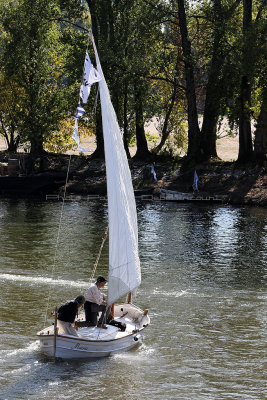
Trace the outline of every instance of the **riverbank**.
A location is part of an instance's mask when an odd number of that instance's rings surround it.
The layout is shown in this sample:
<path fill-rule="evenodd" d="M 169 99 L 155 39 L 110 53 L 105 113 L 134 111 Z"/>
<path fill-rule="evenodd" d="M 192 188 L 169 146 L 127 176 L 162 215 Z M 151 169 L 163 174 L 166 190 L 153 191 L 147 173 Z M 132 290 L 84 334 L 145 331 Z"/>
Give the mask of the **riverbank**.
<path fill-rule="evenodd" d="M 198 165 L 193 169 L 181 170 L 177 162 L 166 160 L 152 163 L 131 160 L 129 161 L 134 189 L 144 193 L 149 193 L 159 197 L 162 189 L 191 194 L 193 193 L 193 177 L 196 169 L 198 180 L 198 190 L 197 195 L 201 197 L 210 197 L 219 196 L 224 203 L 239 205 L 267 206 L 267 180 L 266 165 L 262 166 L 248 165 L 239 167 L 235 162 L 225 161 L 215 161 Z M 33 176 L 38 180 L 43 181 L 45 185 L 38 185 L 38 191 L 43 194 L 62 194 L 69 163 L 69 177 L 67 185 L 67 193 L 78 195 L 106 195 L 106 173 L 104 160 L 98 159 L 93 159 L 89 156 L 47 154 L 43 161 L 45 172 L 38 173 L 38 159 L 34 175 L 24 176 L 23 186 L 27 185 L 27 180 L 31 186 Z M 24 191 L 19 186 L 16 178 L 16 188 L 13 188 L 11 195 L 18 196 Z M 7 161 L 10 156 L 3 151 L 0 155 L 0 162 Z M 13 157 L 19 157 L 21 164 L 25 163 L 26 153 L 21 153 Z M 50 181 L 46 180 L 49 174 Z M 2 195 L 6 193 L 3 190 Z"/>
<path fill-rule="evenodd" d="M 227 162 L 219 161 L 197 165 L 195 169 L 181 172 L 180 168 L 176 164 L 159 162 L 152 163 L 139 162 L 131 160 L 129 162 L 132 175 L 134 189 L 144 193 L 147 191 L 154 195 L 159 195 L 161 189 L 175 191 L 185 193 L 193 193 L 193 185 L 194 173 L 196 169 L 198 180 L 198 190 L 197 195 L 200 197 L 210 197 L 219 196 L 223 202 L 236 205 L 242 205 L 267 206 L 267 178 L 266 167 L 260 166 L 253 166 L 239 167 L 233 162 Z M 83 167 L 73 171 L 72 177 L 67 186 L 69 192 L 78 194 L 91 194 L 106 195 L 106 189 L 105 165 L 103 161 L 96 160 Z"/>

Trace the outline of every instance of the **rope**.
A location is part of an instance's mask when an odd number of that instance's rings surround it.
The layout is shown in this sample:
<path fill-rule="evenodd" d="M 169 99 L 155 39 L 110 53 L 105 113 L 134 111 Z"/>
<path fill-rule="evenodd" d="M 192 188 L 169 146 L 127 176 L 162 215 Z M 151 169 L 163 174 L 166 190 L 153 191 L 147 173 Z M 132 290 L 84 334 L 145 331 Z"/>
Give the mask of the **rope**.
<path fill-rule="evenodd" d="M 102 242 L 96 259 L 92 273 L 90 279 L 90 281 L 93 281 L 94 276 L 96 271 L 96 269 L 98 265 L 99 260 L 101 255 L 104 244 L 107 237 L 108 231 L 109 226 L 107 225 L 104 235 L 102 239 Z"/>
<path fill-rule="evenodd" d="M 109 226 L 108 224 L 105 231 L 105 232 L 103 236 L 101 245 L 96 259 L 92 273 L 90 278 L 90 282 L 93 282 L 93 280 L 98 264 L 102 251 L 105 241 L 107 237 Z M 106 316 L 108 311 L 108 307 L 105 312 L 104 321 L 106 320 Z M 97 339 L 98 339 L 100 335 L 100 330 L 97 337 Z"/>
<path fill-rule="evenodd" d="M 63 198 L 58 229 L 56 243 L 55 248 L 55 252 L 50 276 L 53 278 L 55 270 L 55 267 L 58 251 L 59 238 L 61 229 L 63 214 L 63 213 L 65 202 L 67 185 L 69 174 L 71 158 L 71 154 L 70 156 L 67 171 L 66 179 L 65 184 Z M 92 281 L 94 277 L 96 270 L 101 254 L 107 235 L 108 231 L 108 225 L 107 227 L 103 237 L 101 246 L 92 272 L 90 280 Z M 47 319 L 48 310 L 51 294 L 51 289 L 49 289 L 48 297 L 47 301 L 47 305 L 45 314 L 44 325 L 45 326 Z M 89 31 L 87 42 L 86 51 L 88 51 L 89 42 L 91 38 L 91 32 Z M 94 112 L 95 112 L 98 98 L 98 89 L 94 106 L 93 111 Z M 82 76 L 81 83 L 82 85 L 84 74 L 85 63 L 84 63 Z M 80 101 L 80 92 L 79 94 L 79 103 Z"/>
<path fill-rule="evenodd" d="M 97 91 L 94 104 L 92 112 L 94 114 L 96 114 L 97 102 L 98 102 L 99 90 L 99 86 L 97 86 Z"/>
<path fill-rule="evenodd" d="M 71 160 L 71 156 L 70 154 L 68 165 L 64 190 L 62 205 L 61 210 L 59 223 L 56 242 L 55 248 L 55 252 L 52 267 L 50 276 L 53 278 L 55 270 L 55 266 L 57 257 L 58 251 L 59 238 L 61 229 L 63 214 L 64 207 L 65 203 L 66 195 L 67 184 L 69 175 L 70 165 Z M 44 324 L 44 328 L 47 321 L 47 316 L 48 310 L 51 294 L 51 289 L 49 289 L 48 297 L 47 301 L 47 305 L 45 315 Z"/>

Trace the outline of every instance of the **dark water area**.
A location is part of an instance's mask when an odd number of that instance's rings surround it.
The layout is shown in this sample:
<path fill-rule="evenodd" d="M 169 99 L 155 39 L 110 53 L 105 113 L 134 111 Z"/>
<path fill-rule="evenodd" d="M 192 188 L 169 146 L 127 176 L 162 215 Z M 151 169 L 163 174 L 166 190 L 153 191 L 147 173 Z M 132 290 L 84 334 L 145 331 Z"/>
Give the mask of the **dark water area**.
<path fill-rule="evenodd" d="M 84 293 L 89 284 L 89 280 L 107 222 L 107 202 L 67 201 L 62 214 L 62 203 L 15 200 L 0 200 L 0 207 L 0 298 L 1 303 L 0 334 L 0 399 L 18 400 L 55 398 L 59 399 L 134 400 L 144 399 L 191 400 L 265 399 L 267 395 L 266 374 L 266 356 L 267 210 L 255 208 L 236 208 L 229 206 L 168 203 L 164 202 L 137 203 L 141 263 L 142 267 L 142 283 L 135 300 L 136 304 L 143 308 L 149 308 L 152 323 L 145 332 L 143 344 L 133 350 L 104 359 L 83 361 L 52 361 L 45 358 L 39 350 L 36 334 L 46 323 L 46 313 L 62 302 Z M 107 275 L 108 247 L 106 242 L 96 274 Z"/>

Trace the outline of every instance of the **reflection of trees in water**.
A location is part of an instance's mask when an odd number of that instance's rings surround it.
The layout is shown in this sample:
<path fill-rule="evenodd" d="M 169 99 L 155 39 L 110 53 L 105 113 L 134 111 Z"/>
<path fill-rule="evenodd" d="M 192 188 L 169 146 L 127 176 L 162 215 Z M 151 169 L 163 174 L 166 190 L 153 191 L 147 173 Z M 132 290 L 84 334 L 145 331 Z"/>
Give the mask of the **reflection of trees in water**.
<path fill-rule="evenodd" d="M 264 229 L 266 225 L 266 212 L 256 216 L 254 209 L 246 208 L 243 209 L 231 207 L 207 207 L 204 209 L 200 208 L 197 213 L 193 212 L 189 214 L 190 224 L 192 227 L 189 237 L 190 246 L 195 257 L 200 260 L 206 273 L 206 278 L 210 278 L 219 284 L 225 283 L 229 283 L 237 285 L 241 287 L 254 287 L 263 283 L 265 262 L 263 257 L 266 257 L 267 250 L 264 241 Z"/>
<path fill-rule="evenodd" d="M 151 268 L 151 263 L 160 265 L 162 270 L 171 267 L 178 279 L 192 284 L 217 285 L 237 285 L 241 287 L 255 287 L 263 284 L 265 278 L 264 271 L 267 248 L 266 233 L 266 210 L 253 208 L 236 208 L 229 206 L 218 206 L 191 204 L 163 203 L 151 203 L 137 202 L 140 254 L 144 273 Z M 4 271 L 35 271 L 33 275 L 50 276 L 54 260 L 62 202 L 50 203 L 46 202 L 5 200 L 0 204 L 0 226 L 1 242 L 0 253 Z M 75 272 L 81 281 L 87 281 L 91 274 L 102 240 L 103 235 L 108 222 L 106 201 L 66 202 L 64 207 L 55 265 L 55 278 L 72 280 Z M 96 274 L 107 275 L 108 261 L 108 240 L 107 238 Z"/>
<path fill-rule="evenodd" d="M 60 231 L 59 227 L 62 208 L 62 202 L 51 203 L 46 202 L 5 200 L 1 204 L 0 212 L 1 216 L 0 223 L 1 245 L 0 253 L 1 259 L 5 260 L 4 267 L 5 271 L 22 269 L 27 270 L 35 270 L 35 273 L 50 275 L 55 262 L 55 277 L 71 278 L 74 269 L 81 271 L 81 280 L 88 279 L 97 255 L 107 223 L 107 206 L 105 201 L 78 202 L 65 203 L 63 211 Z M 99 269 L 106 270 L 108 261 L 108 240 L 106 241 L 99 264 Z"/>
<path fill-rule="evenodd" d="M 191 204 L 163 203 L 156 204 L 152 203 L 140 206 L 139 219 L 141 249 L 146 258 L 148 253 L 155 263 L 155 258 L 161 263 L 163 269 L 168 265 L 176 266 L 177 278 L 197 284 L 219 285 L 232 284 L 246 287 L 262 284 L 264 277 L 264 271 L 266 252 L 266 245 L 264 229 L 266 225 L 266 210 L 257 211 L 253 208 L 236 208 L 229 206 L 218 206 Z"/>
<path fill-rule="evenodd" d="M 47 246 L 49 239 L 45 228 L 47 219 L 46 212 L 41 203 L 27 200 L 17 200 L 9 199 L 1 202 L 2 217 L 0 221 L 1 249 L 1 257 L 5 258 L 5 267 L 8 268 L 10 263 L 10 268 L 34 268 L 36 261 L 41 258 L 39 257 L 43 247 Z"/>
<path fill-rule="evenodd" d="M 232 261 L 233 271 L 233 278 L 236 283 L 249 288 L 263 287 L 264 279 L 266 281 L 266 259 L 267 253 L 266 230 L 267 219 L 266 210 L 264 215 L 263 210 L 257 210 L 253 208 L 243 208 L 240 212 L 237 224 L 237 236 L 236 259 Z"/>
<path fill-rule="evenodd" d="M 71 275 L 71 270 L 80 271 L 81 280 L 87 280 L 90 276 L 100 247 L 107 223 L 107 209 L 106 202 L 100 201 L 92 201 L 81 203 L 71 203 L 66 207 L 61 230 L 59 244 L 60 252 L 58 252 L 58 260 L 64 273 Z M 99 266 L 98 270 L 107 269 L 108 257 L 108 238 L 102 252 L 102 256 L 99 262 Z"/>
<path fill-rule="evenodd" d="M 192 223 L 193 213 L 190 216 L 191 222 L 194 228 L 191 233 L 197 237 L 197 243 L 191 243 L 193 247 L 193 252 L 201 255 L 201 259 L 205 262 L 207 272 L 210 273 L 213 269 L 213 278 L 218 283 L 228 283 L 238 285 L 241 287 L 254 287 L 263 284 L 265 263 L 264 258 L 267 252 L 266 245 L 264 242 L 264 229 L 266 225 L 266 214 L 259 217 L 254 215 L 255 211 L 249 208 L 244 209 L 229 207 L 215 207 L 205 210 L 200 219 L 204 218 L 201 224 L 196 224 Z"/>

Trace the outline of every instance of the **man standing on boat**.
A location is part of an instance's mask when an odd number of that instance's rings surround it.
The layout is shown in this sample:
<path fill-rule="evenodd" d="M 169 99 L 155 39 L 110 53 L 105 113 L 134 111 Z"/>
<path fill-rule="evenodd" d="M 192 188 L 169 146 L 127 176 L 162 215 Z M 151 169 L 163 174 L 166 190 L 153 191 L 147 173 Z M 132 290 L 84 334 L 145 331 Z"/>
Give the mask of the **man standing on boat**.
<path fill-rule="evenodd" d="M 60 306 L 58 310 L 57 323 L 59 330 L 59 334 L 66 334 L 74 336 L 78 336 L 76 331 L 72 324 L 73 324 L 78 313 L 79 308 L 85 303 L 85 297 L 83 296 L 79 296 L 73 301 L 69 301 L 64 304 Z"/>
<path fill-rule="evenodd" d="M 104 324 L 105 318 L 106 320 L 107 305 L 105 301 L 106 296 L 102 293 L 100 291 L 105 285 L 107 281 L 103 276 L 98 276 L 96 281 L 87 291 L 85 295 L 85 302 L 84 306 L 86 321 L 92 323 L 92 325 L 97 325 L 99 328 L 106 329 L 108 328 Z M 102 312 L 98 322 L 97 320 L 98 312 Z"/>

